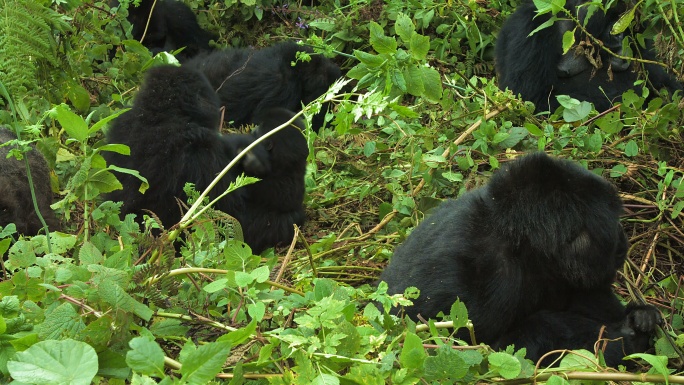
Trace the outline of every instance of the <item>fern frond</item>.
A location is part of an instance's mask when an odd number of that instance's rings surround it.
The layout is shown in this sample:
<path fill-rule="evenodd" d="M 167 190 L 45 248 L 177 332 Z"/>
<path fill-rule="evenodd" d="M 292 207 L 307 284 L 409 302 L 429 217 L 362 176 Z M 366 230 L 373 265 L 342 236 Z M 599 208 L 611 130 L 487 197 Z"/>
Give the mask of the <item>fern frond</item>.
<path fill-rule="evenodd" d="M 36 1 L 12 0 L 0 0 L 0 59 L 0 79 L 5 85 L 12 96 L 16 98 L 37 87 L 37 66 L 40 61 L 44 61 L 54 66 L 58 64 L 56 60 L 57 46 L 54 36 L 55 32 L 63 32 L 70 29 L 66 17 Z"/>

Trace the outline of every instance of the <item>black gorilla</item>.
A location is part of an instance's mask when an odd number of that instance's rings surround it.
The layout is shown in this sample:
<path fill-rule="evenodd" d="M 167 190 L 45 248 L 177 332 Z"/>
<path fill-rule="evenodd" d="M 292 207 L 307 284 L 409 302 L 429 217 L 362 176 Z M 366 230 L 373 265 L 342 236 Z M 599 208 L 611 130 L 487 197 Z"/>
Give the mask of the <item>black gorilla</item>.
<path fill-rule="evenodd" d="M 661 319 L 658 310 L 648 305 L 623 306 L 610 289 L 617 270 L 626 259 L 627 241 L 619 221 L 622 204 L 613 186 L 600 177 L 567 160 L 554 159 L 541 152 L 516 159 L 494 174 L 488 185 L 443 203 L 434 214 L 417 227 L 395 253 L 380 279 L 387 282 L 391 294 L 404 292 L 407 287 L 414 286 L 420 289 L 420 297 L 404 310 L 410 316 L 434 317 L 441 311 L 447 312 L 458 297 L 466 304 L 479 341 L 502 349 L 510 344 L 527 348 L 527 356 L 535 361 L 550 350 L 586 348 L 592 351 L 603 324 L 607 327 L 604 338 L 623 338 L 608 345 L 605 355 L 608 366 L 618 366 L 624 355 L 647 350 L 656 325 Z"/>
<path fill-rule="evenodd" d="M 152 8 L 155 0 L 142 0 L 139 6 L 129 5 L 127 18 L 133 27 L 132 34 L 136 40 L 140 40 L 145 32 L 146 25 L 147 31 L 142 42 L 154 55 L 162 51 L 172 51 L 184 47 L 186 48 L 177 56 L 180 61 L 194 56 L 201 52 L 207 52 L 212 50 L 209 44 L 210 40 L 216 40 L 216 36 L 202 29 L 197 22 L 196 16 L 190 8 L 181 1 L 171 0 L 156 0 L 156 5 Z M 119 2 L 114 0 L 112 5 L 116 6 Z"/>
<path fill-rule="evenodd" d="M 109 152 L 105 154 L 107 162 L 122 167 L 138 170 L 149 182 L 149 188 L 144 194 L 139 192 L 140 180 L 127 174 L 120 174 L 123 189 L 108 194 L 107 199 L 124 202 L 121 212 L 141 214 L 148 210 L 156 214 L 164 226 L 172 226 L 180 220 L 182 214 L 176 199 L 186 202 L 187 198 L 183 190 L 185 182 L 193 182 L 198 191 L 204 190 L 219 172 L 241 151 L 257 139 L 294 116 L 292 112 L 278 108 L 265 110 L 255 119 L 259 126 L 252 134 L 238 135 L 221 135 L 218 130 L 220 115 L 218 97 L 204 76 L 189 67 L 159 66 L 149 70 L 131 109 L 116 119 L 107 133 L 107 142 L 127 144 L 130 148 L 130 157 Z M 256 254 L 281 242 L 289 242 L 293 236 L 293 224 L 303 225 L 304 219 L 303 201 L 304 191 L 304 175 L 308 150 L 306 140 L 297 127 L 304 128 L 303 120 L 299 120 L 258 144 L 215 186 L 209 196 L 214 198 L 227 189 L 230 182 L 243 172 L 263 180 L 232 192 L 220 200 L 214 207 L 238 219 L 242 225 L 245 241 Z"/>
<path fill-rule="evenodd" d="M 107 132 L 107 142 L 125 144 L 130 147 L 130 157 L 114 153 L 105 153 L 106 162 L 122 167 L 138 170 L 149 182 L 149 188 L 144 194 L 139 192 L 140 182 L 137 178 L 122 173 L 120 177 L 124 189 L 108 193 L 107 200 L 124 202 L 122 213 L 136 213 L 140 217 L 144 210 L 150 210 L 158 216 L 164 226 L 170 227 L 180 221 L 181 213 L 176 197 L 184 202 L 188 199 L 182 189 L 187 181 L 193 183 L 198 191 L 204 190 L 214 178 L 235 157 L 235 150 L 230 142 L 223 139 L 219 132 L 220 116 L 220 102 L 209 82 L 201 73 L 185 67 L 162 66 L 152 68 L 148 71 L 131 110 L 117 118 Z M 240 189 L 225 196 L 215 207 L 239 219 L 245 208 Z M 213 199 L 228 188 L 230 182 L 235 180 L 237 174 L 230 171 L 212 191 L 210 195 Z"/>
<path fill-rule="evenodd" d="M 332 83 L 341 76 L 340 68 L 330 60 L 320 55 L 313 55 L 311 49 L 292 42 L 286 42 L 258 50 L 250 49 L 230 49 L 197 56 L 186 64 L 203 72 L 217 91 L 225 108 L 225 121 L 232 121 L 238 126 L 254 123 L 255 119 L 263 110 L 275 107 L 285 108 L 292 111 L 300 111 L 303 104 L 307 104 L 326 92 Z M 312 128 L 316 131 L 323 125 L 327 107 L 313 118 Z M 310 62 L 299 62 L 293 67 L 291 63 L 296 62 L 296 52 L 312 53 Z"/>
<path fill-rule="evenodd" d="M 293 223 L 302 226 L 305 220 L 303 201 L 305 190 L 304 178 L 308 153 L 308 145 L 301 131 L 306 127 L 304 121 L 299 117 L 293 123 L 265 139 L 259 144 L 268 156 L 255 156 L 243 162 L 243 167 L 246 174 L 258 177 L 262 180 L 246 187 L 245 196 L 247 217 L 242 225 L 245 239 L 255 253 L 259 253 L 265 248 L 285 242 L 290 242 L 294 235 Z M 259 138 L 292 118 L 294 114 L 288 110 L 279 108 L 267 110 L 255 119 L 259 125 L 252 134 L 254 138 Z M 254 160 L 261 159 L 260 163 Z"/>
<path fill-rule="evenodd" d="M 562 37 L 565 32 L 573 29 L 576 25 L 570 20 L 556 21 L 554 25 L 529 36 L 531 32 L 550 19 L 548 14 L 536 17 L 536 8 L 531 0 L 518 7 L 504 24 L 498 36 L 496 47 L 496 63 L 499 87 L 503 89 L 508 88 L 526 100 L 533 102 L 537 111 L 555 110 L 559 105 L 555 95 L 568 95 L 574 98 L 594 103 L 596 109 L 600 112 L 611 107 L 613 101 L 618 101 L 622 94 L 629 89 L 639 89 L 633 85 L 639 76 L 631 62 L 610 55 L 594 43 L 594 50 L 601 53 L 597 59 L 603 64 L 601 68 L 595 69 L 584 55 L 576 55 L 573 48 L 563 56 L 562 51 Z M 626 10 L 626 2 L 619 2 L 605 13 L 598 9 L 586 23 L 586 30 L 600 40 L 613 52 L 623 55 L 622 44 L 624 34 L 610 35 L 612 27 Z M 660 66 L 649 64 L 644 66 L 653 89 L 667 88 L 671 93 L 683 86 Z M 565 7 L 582 20 L 586 18 L 586 7 L 580 7 L 585 0 L 568 0 Z M 646 40 L 647 48 L 640 51 L 644 59 L 655 60 L 655 52 L 652 41 Z M 575 38 L 576 43 L 584 41 L 586 37 L 578 27 Z M 637 53 L 637 47 L 632 45 L 632 49 Z"/>
<path fill-rule="evenodd" d="M 10 223 L 15 223 L 18 234 L 31 235 L 36 235 L 43 227 L 35 211 L 28 182 L 24 160 L 18 160 L 14 157 L 6 158 L 12 147 L 3 145 L 0 149 L 0 226 L 4 227 Z M 30 170 L 34 187 L 35 194 L 39 209 L 50 230 L 57 230 L 59 224 L 50 206 L 52 202 L 52 191 L 50 181 L 48 165 L 44 157 L 33 147 L 25 156 L 28 156 Z M 0 127 L 0 144 L 17 139 L 15 133 L 6 128 Z"/>

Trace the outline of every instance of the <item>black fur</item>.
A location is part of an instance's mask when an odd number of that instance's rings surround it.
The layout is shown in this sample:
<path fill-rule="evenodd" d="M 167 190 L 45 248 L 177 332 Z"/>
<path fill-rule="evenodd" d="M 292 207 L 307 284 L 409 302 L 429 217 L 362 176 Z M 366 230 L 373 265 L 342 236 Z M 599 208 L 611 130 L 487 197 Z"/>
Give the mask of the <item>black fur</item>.
<path fill-rule="evenodd" d="M 0 147 L 0 226 L 4 227 L 10 223 L 15 223 L 18 234 L 35 235 L 42 229 L 42 225 L 34 209 L 24 160 L 18 160 L 14 157 L 6 158 L 12 147 L 8 145 Z M 50 207 L 53 195 L 50 183 L 49 171 L 46 159 L 33 147 L 29 152 L 25 154 L 28 158 L 36 198 L 40 212 L 51 231 L 58 230 L 59 223 Z M 15 133 L 6 128 L 0 127 L 0 144 L 17 139 Z"/>
<path fill-rule="evenodd" d="M 284 42 L 261 50 L 247 49 L 230 49 L 197 56 L 186 64 L 202 71 L 217 91 L 225 108 L 225 121 L 232 121 L 238 126 L 254 123 L 257 116 L 267 109 L 279 107 L 294 111 L 300 111 L 303 104 L 307 104 L 326 92 L 331 84 L 341 76 L 339 67 L 330 60 L 320 55 L 315 55 L 311 49 L 292 42 Z M 317 131 L 323 124 L 327 107 L 313 118 L 313 129 Z M 306 52 L 312 54 L 310 62 L 299 62 L 293 67 L 291 63 L 296 62 L 296 52 Z"/>
<path fill-rule="evenodd" d="M 147 210 L 153 211 L 167 228 L 175 224 L 181 219 L 181 211 L 176 200 L 188 201 L 183 189 L 186 182 L 193 182 L 197 191 L 203 191 L 214 178 L 235 156 L 235 149 L 219 134 L 220 114 L 220 102 L 212 87 L 201 73 L 185 67 L 162 66 L 149 69 L 131 110 L 116 119 L 107 133 L 107 142 L 125 144 L 130 147 L 130 157 L 109 152 L 105 154 L 107 162 L 122 167 L 138 170 L 149 182 L 149 189 L 143 194 L 139 192 L 140 180 L 122 173 L 120 179 L 124 188 L 110 193 L 106 198 L 113 201 L 124 201 L 122 212 L 141 214 Z M 237 190 L 220 200 L 215 208 L 234 216 L 239 220 L 244 208 L 241 192 Z M 210 196 L 215 197 L 226 189 L 238 174 L 230 171 L 212 191 Z"/>
<path fill-rule="evenodd" d="M 248 216 L 243 225 L 245 240 L 256 253 L 260 253 L 265 248 L 282 243 L 289 243 L 294 235 L 293 223 L 302 226 L 305 220 L 303 201 L 305 190 L 304 180 L 308 150 L 307 142 L 301 131 L 306 127 L 304 121 L 299 117 L 293 123 L 267 138 L 260 145 L 268 155 L 259 162 L 253 161 L 243 161 L 244 173 L 261 178 L 261 181 L 246 187 L 245 199 Z M 295 115 L 289 110 L 279 108 L 266 111 L 255 119 L 259 126 L 253 133 L 255 138 L 259 138 L 290 119 Z"/>
<path fill-rule="evenodd" d="M 172 0 L 158 0 L 153 10 L 152 8 L 154 0 L 142 0 L 139 6 L 129 5 L 127 19 L 133 25 L 132 36 L 137 40 L 142 39 L 149 18 L 149 25 L 142 44 L 154 54 L 164 51 L 173 51 L 183 47 L 186 48 L 176 56 L 181 62 L 202 52 L 208 52 L 212 50 L 209 44 L 210 40 L 217 39 L 215 35 L 202 29 L 199 25 L 195 15 L 189 6 L 180 1 Z M 113 6 L 118 5 L 118 1 L 114 0 Z"/>
<path fill-rule="evenodd" d="M 177 199 L 184 202 L 188 199 L 182 190 L 186 182 L 193 182 L 198 191 L 204 190 L 217 174 L 243 150 L 255 140 L 291 118 L 294 113 L 280 108 L 264 110 L 255 120 L 259 125 L 252 134 L 221 135 L 218 130 L 220 116 L 218 96 L 202 74 L 188 67 L 160 66 L 149 70 L 131 109 L 116 119 L 107 133 L 107 142 L 127 144 L 130 148 L 130 157 L 108 152 L 105 156 L 108 163 L 136 170 L 149 181 L 150 188 L 143 194 L 139 193 L 140 180 L 123 173 L 120 178 L 124 188 L 108 194 L 107 199 L 124 202 L 122 213 L 137 213 L 139 217 L 148 210 L 156 214 L 166 228 L 180 221 L 181 213 Z M 212 198 L 222 193 L 241 172 L 263 179 L 257 183 L 236 190 L 220 200 L 214 207 L 237 218 L 242 225 L 245 242 L 257 253 L 283 242 L 289 242 L 293 236 L 293 224 L 303 225 L 304 219 L 303 199 L 304 193 L 304 175 L 308 150 L 306 140 L 298 128 L 304 128 L 304 122 L 298 118 L 294 123 L 258 144 L 226 175 L 210 194 Z"/>
<path fill-rule="evenodd" d="M 569 95 L 574 98 L 594 103 L 596 109 L 600 112 L 611 107 L 613 102 L 619 102 L 622 94 L 629 89 L 635 89 L 640 95 L 640 87 L 633 86 L 639 77 L 640 66 L 612 56 L 595 44 L 595 52 L 600 52 L 601 68 L 595 69 L 583 55 L 575 55 L 573 48 L 566 55 L 562 54 L 562 34 L 576 26 L 570 20 L 556 21 L 554 25 L 527 37 L 530 33 L 551 18 L 548 14 L 535 18 L 536 6 L 529 1 L 519 6 L 504 24 L 498 36 L 496 47 L 496 63 L 499 87 L 503 89 L 508 88 L 526 100 L 533 102 L 537 111 L 555 110 L 559 105 L 555 95 Z M 611 35 L 610 31 L 626 8 L 625 2 L 620 2 L 605 13 L 598 9 L 587 22 L 586 29 L 614 52 L 622 54 L 623 35 Z M 644 66 L 653 89 L 659 90 L 665 87 L 671 93 L 683 86 L 660 66 L 648 64 Z M 577 7 L 586 2 L 582 0 L 568 0 L 565 7 L 584 20 L 587 7 Z M 646 40 L 646 48 L 639 51 L 644 59 L 655 60 L 655 52 L 652 40 Z M 578 27 L 575 38 L 576 43 L 584 41 L 586 37 Z M 639 50 L 632 44 L 631 49 L 637 54 Z"/>
<path fill-rule="evenodd" d="M 526 347 L 528 358 L 536 360 L 549 350 L 586 348 L 592 351 L 602 325 L 608 326 L 604 338 L 623 338 L 607 345 L 606 360 L 611 367 L 620 364 L 624 354 L 647 350 L 655 326 L 661 319 L 658 310 L 650 306 L 623 306 L 610 289 L 616 273 L 626 258 L 627 241 L 619 221 L 622 205 L 614 187 L 604 179 L 567 160 L 554 159 L 541 152 L 516 159 L 494 174 L 488 185 L 465 194 L 457 199 L 444 202 L 435 212 L 416 228 L 395 253 L 380 279 L 388 283 L 390 293 L 402 293 L 409 285 L 420 289 L 420 297 L 404 311 L 410 316 L 434 317 L 441 311 L 447 313 L 455 299 L 460 298 L 467 306 L 478 340 L 499 349 L 513 343 L 518 348 Z"/>

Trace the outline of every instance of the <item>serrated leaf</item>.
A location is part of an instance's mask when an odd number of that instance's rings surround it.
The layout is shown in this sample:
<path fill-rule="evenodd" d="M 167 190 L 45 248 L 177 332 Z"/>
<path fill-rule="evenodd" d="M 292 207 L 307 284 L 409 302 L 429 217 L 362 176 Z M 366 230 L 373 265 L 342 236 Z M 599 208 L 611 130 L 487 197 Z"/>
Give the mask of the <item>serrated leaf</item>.
<path fill-rule="evenodd" d="M 241 344 L 245 341 L 251 336 L 255 334 L 257 324 L 256 320 L 253 319 L 248 325 L 243 328 L 231 332 L 218 338 L 217 341 L 230 343 L 231 346 L 236 346 Z"/>
<path fill-rule="evenodd" d="M 135 337 L 128 343 L 132 350 L 129 350 L 126 355 L 126 362 L 129 367 L 136 372 L 143 374 L 160 378 L 164 376 L 164 353 L 157 342 L 146 337 Z"/>
<path fill-rule="evenodd" d="M 438 71 L 433 68 L 427 67 L 420 67 L 420 74 L 422 78 L 422 82 L 424 87 L 423 95 L 422 96 L 434 103 L 438 103 L 442 96 L 442 84 L 441 77 Z"/>
<path fill-rule="evenodd" d="M 575 43 L 575 30 L 573 29 L 574 30 L 570 30 L 566 31 L 563 35 L 562 42 L 562 51 L 564 55 L 570 50 Z"/>
<path fill-rule="evenodd" d="M 340 380 L 335 376 L 329 374 L 321 373 L 311 381 L 311 385 L 338 385 L 340 384 Z"/>
<path fill-rule="evenodd" d="M 215 342 L 200 346 L 194 351 L 190 353 L 182 363 L 183 365 L 180 371 L 182 375 L 181 381 L 185 381 L 189 384 L 203 385 L 209 382 L 221 371 L 231 349 L 230 343 L 226 342 Z"/>
<path fill-rule="evenodd" d="M 38 342 L 23 352 L 17 352 L 12 360 L 7 363 L 8 371 L 14 380 L 28 384 L 71 385 L 89 385 L 97 373 L 98 369 L 98 358 L 94 349 L 84 342 L 67 339 L 62 341 L 52 340 Z"/>
<path fill-rule="evenodd" d="M 45 340 L 50 339 L 56 339 L 66 337 L 74 337 L 85 328 L 85 325 L 81 319 L 80 315 L 75 310 L 71 304 L 67 303 L 63 303 L 47 315 L 43 323 L 39 325 L 38 330 L 40 337 Z"/>
<path fill-rule="evenodd" d="M 154 313 L 150 308 L 136 300 L 127 293 L 122 288 L 115 284 L 111 284 L 107 285 L 102 285 L 99 287 L 98 294 L 100 298 L 112 306 L 116 310 L 122 310 L 128 312 L 134 313 L 144 320 L 149 321 Z"/>
<path fill-rule="evenodd" d="M 392 37 L 388 37 L 384 35 L 384 29 L 377 23 L 372 20 L 369 24 L 370 38 L 370 43 L 374 50 L 380 54 L 392 54 L 396 52 L 397 48 L 397 44 L 396 40 Z"/>
<path fill-rule="evenodd" d="M 400 356 L 400 363 L 402 368 L 413 369 L 418 369 L 422 368 L 426 355 L 421 339 L 413 333 L 407 332 L 402 350 Z"/>
<path fill-rule="evenodd" d="M 410 42 L 411 37 L 415 30 L 415 26 L 412 21 L 410 17 L 403 13 L 399 13 L 396 20 L 395 25 L 395 32 L 405 43 Z"/>
<path fill-rule="evenodd" d="M 427 58 L 427 54 L 430 48 L 430 39 L 428 36 L 424 36 L 414 32 L 410 39 L 410 53 L 412 58 L 419 61 L 423 61 Z"/>
<path fill-rule="evenodd" d="M 519 360 L 513 356 L 507 353 L 499 352 L 493 352 L 488 357 L 490 368 L 496 370 L 503 378 L 507 379 L 511 379 L 516 377 L 520 374 L 521 370 L 521 365 Z"/>

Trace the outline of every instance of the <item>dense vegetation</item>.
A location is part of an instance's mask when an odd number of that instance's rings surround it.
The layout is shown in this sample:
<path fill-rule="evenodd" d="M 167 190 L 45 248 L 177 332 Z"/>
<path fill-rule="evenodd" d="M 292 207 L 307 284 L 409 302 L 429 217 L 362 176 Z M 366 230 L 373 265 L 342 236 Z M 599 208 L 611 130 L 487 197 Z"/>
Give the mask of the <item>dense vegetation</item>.
<path fill-rule="evenodd" d="M 557 384 L 580 379 L 588 381 L 629 380 L 684 382 L 678 375 L 683 362 L 684 330 L 681 278 L 684 255 L 684 156 L 681 95 L 668 102 L 655 97 L 643 110 L 644 95 L 626 92 L 621 108 L 600 115 L 585 103 L 567 101 L 552 115 L 534 115 L 532 106 L 497 88 L 492 56 L 497 30 L 519 2 L 474 1 L 330 0 L 290 3 L 273 0 L 187 0 L 203 27 L 219 35 L 217 46 L 262 46 L 297 37 L 335 60 L 347 75 L 324 99 L 335 101 L 326 130 L 307 133 L 310 147 L 306 201 L 308 220 L 292 245 L 256 256 L 234 239 L 234 223 L 212 210 L 155 238 L 153 219 L 141 230 L 132 217 L 119 218 L 119 203 L 103 202 L 100 195 L 119 187 L 113 171 L 100 154 L 113 149 L 101 142 L 106 123 L 132 101 L 146 67 L 169 60 L 163 53 L 155 58 L 126 32 L 131 29 L 123 13 L 111 12 L 107 1 L 57 0 L 1 0 L 0 5 L 0 125 L 21 129 L 23 142 L 33 141 L 49 161 L 58 215 L 66 222 L 62 231 L 28 238 L 18 237 L 12 224 L 0 230 L 0 383 L 55 384 L 245 383 L 300 384 L 443 384 L 456 382 L 536 380 Z M 383 315 L 370 301 L 388 304 L 405 301 L 372 285 L 396 247 L 438 202 L 482 184 L 498 166 L 520 152 L 540 150 L 579 161 L 619 186 L 627 211 L 623 221 L 630 241 L 629 262 L 622 268 L 615 290 L 626 300 L 644 300 L 661 308 L 666 321 L 652 354 L 640 354 L 647 377 L 605 369 L 593 351 L 568 354 L 554 370 L 540 370 L 513 346 L 502 353 L 454 339 L 455 330 L 468 326 L 466 309 L 458 302 L 440 323 L 419 324 Z M 682 74 L 684 0 L 636 3 L 632 16 L 657 37 L 662 63 Z M 195 214 L 205 200 L 198 200 L 190 209 Z M 178 256 L 173 243 L 182 244 Z"/>

